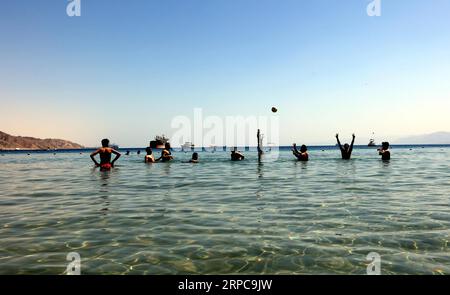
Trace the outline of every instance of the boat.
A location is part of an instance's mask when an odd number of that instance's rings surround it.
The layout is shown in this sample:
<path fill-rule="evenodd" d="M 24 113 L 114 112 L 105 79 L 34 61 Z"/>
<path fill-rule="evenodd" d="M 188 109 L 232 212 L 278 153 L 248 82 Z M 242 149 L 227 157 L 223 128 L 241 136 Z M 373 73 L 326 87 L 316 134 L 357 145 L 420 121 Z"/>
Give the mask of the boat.
<path fill-rule="evenodd" d="M 372 133 L 372 137 L 369 142 L 368 145 L 368 147 L 372 147 L 376 146 L 375 140 L 373 139 L 374 133 Z"/>
<path fill-rule="evenodd" d="M 155 139 L 151 141 L 150 142 L 150 146 L 151 148 L 155 148 L 160 149 L 165 147 L 165 144 L 169 142 L 169 139 L 163 135 L 159 136 L 155 136 Z"/>
<path fill-rule="evenodd" d="M 193 151 L 195 147 L 195 145 L 191 142 L 185 142 L 182 146 L 181 144 L 182 151 L 186 152 L 190 150 Z"/>

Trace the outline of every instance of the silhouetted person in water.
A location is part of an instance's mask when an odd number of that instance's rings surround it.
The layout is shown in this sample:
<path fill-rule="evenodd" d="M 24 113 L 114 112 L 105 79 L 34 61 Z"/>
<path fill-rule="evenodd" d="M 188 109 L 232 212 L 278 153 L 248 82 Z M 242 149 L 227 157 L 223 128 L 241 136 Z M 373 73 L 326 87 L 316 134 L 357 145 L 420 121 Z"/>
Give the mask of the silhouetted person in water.
<path fill-rule="evenodd" d="M 170 143 L 166 143 L 165 146 L 166 147 L 162 150 L 160 158 L 159 157 L 156 161 L 168 162 L 169 161 L 173 160 L 173 157 L 171 153 L 171 148 Z"/>
<path fill-rule="evenodd" d="M 391 156 L 389 149 L 390 145 L 389 142 L 382 142 L 382 146 L 379 150 L 378 148 L 379 155 L 383 156 L 382 157 L 382 160 L 385 161 L 390 160 L 390 156 Z"/>
<path fill-rule="evenodd" d="M 350 145 L 347 143 L 344 144 L 344 146 L 342 146 L 340 141 L 339 138 L 339 134 L 336 134 L 336 136 L 337 142 L 341 152 L 342 158 L 343 159 L 347 160 L 351 158 L 352 150 L 353 152 L 353 147 L 355 139 L 355 135 L 353 133 L 352 137 L 352 141 Z"/>
<path fill-rule="evenodd" d="M 147 147 L 146 150 L 145 163 L 154 163 L 155 161 L 155 160 L 152 149 L 151 147 Z"/>
<path fill-rule="evenodd" d="M 125 155 L 130 155 L 130 151 L 128 150 L 127 150 Z"/>
<path fill-rule="evenodd" d="M 293 145 L 292 151 L 294 155 L 295 156 L 296 156 L 299 161 L 307 161 L 309 160 L 309 156 L 308 154 L 306 145 L 302 145 L 299 152 L 299 149 L 298 151 L 295 142 Z"/>
<path fill-rule="evenodd" d="M 100 167 L 100 170 L 103 171 L 109 170 L 114 167 L 114 163 L 120 158 L 121 154 L 117 151 L 109 147 L 109 141 L 108 139 L 104 139 L 100 142 L 102 143 L 102 147 L 97 150 L 90 155 L 91 158 L 97 167 Z M 95 157 L 98 153 L 100 156 L 100 164 L 96 161 Z M 115 158 L 111 162 L 111 154 L 115 154 Z"/>
<path fill-rule="evenodd" d="M 199 159 L 197 151 L 196 153 L 195 151 L 192 155 L 192 157 L 189 161 L 189 163 L 199 163 Z"/>
<path fill-rule="evenodd" d="M 257 146 L 258 156 L 258 161 L 260 161 L 263 153 L 264 153 L 262 149 L 262 140 L 260 132 L 260 129 L 258 129 L 257 132 L 257 144 L 258 142 Z"/>
<path fill-rule="evenodd" d="M 237 147 L 233 147 L 235 148 L 231 151 L 231 161 L 239 161 L 244 160 L 245 157 L 244 156 L 241 152 L 237 151 Z"/>

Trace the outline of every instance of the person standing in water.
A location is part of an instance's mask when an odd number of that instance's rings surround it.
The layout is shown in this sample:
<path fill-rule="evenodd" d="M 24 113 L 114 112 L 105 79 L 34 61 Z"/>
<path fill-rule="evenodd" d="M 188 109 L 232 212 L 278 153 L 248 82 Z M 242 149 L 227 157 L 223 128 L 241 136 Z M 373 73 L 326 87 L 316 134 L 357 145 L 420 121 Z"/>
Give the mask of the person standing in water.
<path fill-rule="evenodd" d="M 189 163 L 199 163 L 199 159 L 197 151 L 196 153 L 195 151 L 192 155 L 192 157 L 189 161 Z"/>
<path fill-rule="evenodd" d="M 90 155 L 91 158 L 97 167 L 100 167 L 100 170 L 103 171 L 109 170 L 114 167 L 114 163 L 120 158 L 121 154 L 117 151 L 112 148 L 109 147 L 109 141 L 108 139 L 104 139 L 101 141 L 102 147 L 98 149 Z M 95 157 L 98 153 L 100 157 L 100 163 L 97 162 L 95 158 Z M 115 154 L 115 158 L 111 161 L 111 154 Z"/>
<path fill-rule="evenodd" d="M 237 151 L 237 147 L 236 148 L 235 146 L 231 152 L 231 161 L 239 161 L 244 160 L 245 157 L 244 156 L 241 152 Z"/>
<path fill-rule="evenodd" d="M 344 144 L 344 146 L 342 146 L 340 141 L 339 138 L 339 134 L 336 134 L 336 136 L 337 142 L 341 152 L 342 159 L 349 160 L 351 157 L 352 152 L 355 139 L 355 134 L 352 134 L 352 141 L 350 145 L 347 143 Z"/>
<path fill-rule="evenodd" d="M 300 152 L 297 148 L 296 143 L 294 143 L 293 146 L 292 151 L 294 155 L 295 156 L 296 156 L 299 161 L 308 161 L 309 159 L 309 154 L 308 154 L 306 145 L 302 145 L 300 149 Z"/>
<path fill-rule="evenodd" d="M 263 154 L 262 145 L 262 137 L 260 133 L 260 129 L 258 129 L 257 132 L 257 145 L 258 157 L 258 161 L 261 161 L 261 158 Z"/>
<path fill-rule="evenodd" d="M 382 142 L 382 147 L 378 149 L 379 155 L 381 155 L 383 161 L 387 161 L 390 160 L 391 155 L 389 149 L 390 145 L 389 142 Z"/>
<path fill-rule="evenodd" d="M 145 163 L 154 163 L 155 161 L 154 155 L 153 154 L 152 149 L 151 147 L 147 147 L 146 149 L 146 153 L 147 153 L 144 160 L 145 160 Z"/>
<path fill-rule="evenodd" d="M 166 143 L 165 146 L 166 147 L 162 150 L 160 158 L 159 157 L 156 161 L 168 162 L 169 161 L 173 160 L 173 157 L 171 153 L 171 148 L 170 143 Z"/>

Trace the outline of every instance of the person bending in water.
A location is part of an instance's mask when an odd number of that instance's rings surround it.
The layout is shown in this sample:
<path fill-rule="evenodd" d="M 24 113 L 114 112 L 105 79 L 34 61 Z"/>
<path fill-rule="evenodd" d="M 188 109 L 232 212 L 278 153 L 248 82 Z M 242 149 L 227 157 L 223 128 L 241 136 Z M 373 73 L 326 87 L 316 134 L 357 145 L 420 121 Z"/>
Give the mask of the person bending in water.
<path fill-rule="evenodd" d="M 151 147 L 147 147 L 146 150 L 145 163 L 154 163 L 155 161 L 154 155 L 153 154 L 152 149 Z"/>
<path fill-rule="evenodd" d="M 308 154 L 306 145 L 302 145 L 299 152 L 299 149 L 298 151 L 295 142 L 293 145 L 292 151 L 294 155 L 295 156 L 296 156 L 299 161 L 307 161 L 309 160 L 309 156 Z"/>
<path fill-rule="evenodd" d="M 340 141 L 339 138 L 339 134 L 336 134 L 336 136 L 337 142 L 341 152 L 342 158 L 343 159 L 347 160 L 351 158 L 351 156 L 355 139 L 355 135 L 353 133 L 352 136 L 352 141 L 350 145 L 347 143 L 344 144 L 344 146 L 342 146 Z"/>
<path fill-rule="evenodd" d="M 241 152 L 237 151 L 237 147 L 233 147 L 235 148 L 231 151 L 231 161 L 239 161 L 244 160 L 245 157 L 244 156 Z"/>
<path fill-rule="evenodd" d="M 166 143 L 165 146 L 166 147 L 162 150 L 160 158 L 159 157 L 156 161 L 168 162 L 169 161 L 173 160 L 173 157 L 171 153 L 171 148 L 170 143 Z"/>
<path fill-rule="evenodd" d="M 382 147 L 378 149 L 379 155 L 383 156 L 382 157 L 382 160 L 385 161 L 390 160 L 390 156 L 391 156 L 389 149 L 390 145 L 389 142 L 382 142 Z"/>
<path fill-rule="evenodd" d="M 120 158 L 121 154 L 117 151 L 112 148 L 109 147 L 109 141 L 108 139 L 104 139 L 100 142 L 102 143 L 102 147 L 97 150 L 90 155 L 91 158 L 97 167 L 100 167 L 101 172 L 102 171 L 109 170 L 114 167 L 114 163 Z M 98 153 L 100 157 L 100 164 L 96 161 L 95 157 Z M 111 154 L 115 154 L 115 158 L 111 161 Z"/>
<path fill-rule="evenodd" d="M 192 157 L 189 161 L 189 163 L 199 163 L 198 154 L 199 153 L 195 152 L 192 154 Z"/>

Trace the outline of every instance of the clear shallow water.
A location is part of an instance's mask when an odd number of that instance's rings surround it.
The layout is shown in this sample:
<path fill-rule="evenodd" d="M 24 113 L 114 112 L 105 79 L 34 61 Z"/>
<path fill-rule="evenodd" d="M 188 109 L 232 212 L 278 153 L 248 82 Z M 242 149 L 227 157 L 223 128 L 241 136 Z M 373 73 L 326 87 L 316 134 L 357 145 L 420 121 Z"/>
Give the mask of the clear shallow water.
<path fill-rule="evenodd" d="M 289 151 L 282 151 L 278 161 L 267 161 L 257 164 L 255 152 L 246 152 L 247 159 L 242 162 L 230 162 L 226 152 L 200 153 L 201 164 L 180 163 L 191 155 L 175 152 L 176 161 L 171 163 L 143 164 L 141 155 L 122 156 L 112 172 L 100 172 L 92 166 L 88 153 L 43 153 L 39 154 L 11 153 L 0 156 L 0 274 L 64 274 L 67 265 L 66 254 L 76 250 L 81 256 L 82 274 L 366 274 L 366 255 L 373 251 L 380 253 L 382 274 L 450 274 L 450 254 L 448 242 L 450 238 L 450 147 L 421 148 L 397 148 L 393 150 L 393 158 L 388 164 L 380 161 L 375 149 L 356 149 L 352 161 L 341 161 L 337 150 L 311 150 L 309 163 L 296 162 Z"/>

